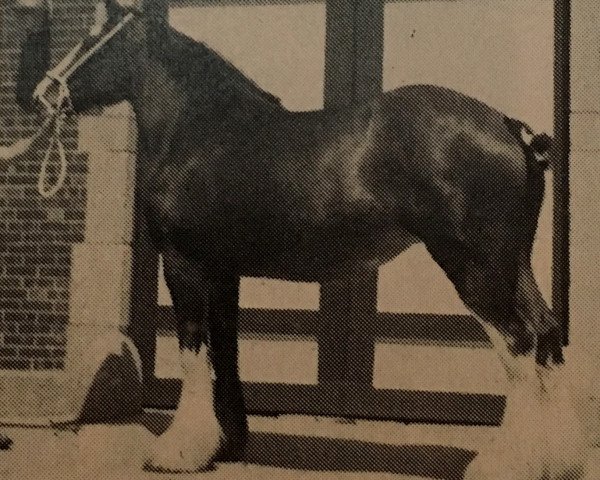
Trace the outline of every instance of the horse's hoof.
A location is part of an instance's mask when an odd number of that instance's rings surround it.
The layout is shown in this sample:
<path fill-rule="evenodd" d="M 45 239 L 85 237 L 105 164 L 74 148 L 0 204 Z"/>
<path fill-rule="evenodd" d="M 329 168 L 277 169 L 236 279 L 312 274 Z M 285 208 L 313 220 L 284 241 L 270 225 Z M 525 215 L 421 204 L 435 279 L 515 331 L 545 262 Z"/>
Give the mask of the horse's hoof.
<path fill-rule="evenodd" d="M 533 458 L 531 462 L 521 458 L 516 458 L 511 455 L 505 455 L 501 453 L 495 455 L 493 451 L 488 453 L 480 453 L 468 467 L 463 478 L 465 480 L 547 480 L 543 475 L 543 469 Z"/>
<path fill-rule="evenodd" d="M 241 427 L 235 428 L 227 427 L 224 429 L 224 433 L 215 461 L 223 463 L 230 463 L 243 462 L 245 458 L 245 454 L 249 436 L 249 432 L 245 418 Z"/>
<path fill-rule="evenodd" d="M 213 459 L 214 455 L 209 456 L 203 455 L 198 455 L 198 452 L 195 452 L 179 450 L 178 452 L 173 451 L 162 453 L 157 452 L 144 462 L 144 470 L 149 471 L 163 473 L 191 473 L 204 472 L 214 470 L 214 463 Z"/>
<path fill-rule="evenodd" d="M 546 443 L 546 453 L 544 460 L 549 480 L 578 480 L 583 479 L 590 451 L 589 446 L 586 440 L 579 420 L 568 398 L 568 392 L 562 392 L 562 399 L 560 394 L 556 395 L 551 401 L 543 405 L 546 417 L 544 438 Z"/>
<path fill-rule="evenodd" d="M 484 456 L 479 456 L 470 464 L 465 473 L 463 480 L 583 480 L 585 473 L 585 469 L 582 465 L 574 466 L 556 471 L 552 471 L 543 467 L 540 469 L 532 468 L 532 465 L 526 465 L 517 466 L 507 459 L 501 464 L 496 460 L 485 454 Z"/>
<path fill-rule="evenodd" d="M 205 467 L 198 467 L 194 468 L 193 465 L 182 460 L 179 462 L 164 462 L 159 459 L 151 458 L 146 461 L 143 466 L 143 470 L 150 472 L 159 473 L 181 474 L 184 473 L 197 473 L 206 472 L 214 470 L 214 462 Z"/>
<path fill-rule="evenodd" d="M 577 458 L 571 458 L 561 457 L 558 453 L 550 454 L 543 450 L 534 450 L 521 443 L 521 450 L 509 444 L 496 445 L 495 449 L 478 455 L 468 467 L 463 478 L 465 480 L 582 480 L 585 472 L 585 463 L 582 456 Z"/>

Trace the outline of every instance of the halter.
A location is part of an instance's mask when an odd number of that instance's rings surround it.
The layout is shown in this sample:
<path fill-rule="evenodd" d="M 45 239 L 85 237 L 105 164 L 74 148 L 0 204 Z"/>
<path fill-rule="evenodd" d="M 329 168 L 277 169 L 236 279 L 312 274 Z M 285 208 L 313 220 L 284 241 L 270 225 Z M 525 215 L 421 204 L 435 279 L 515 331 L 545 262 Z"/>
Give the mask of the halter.
<path fill-rule="evenodd" d="M 110 30 L 99 39 L 97 43 L 88 50 L 75 61 L 73 62 L 77 55 L 83 48 L 83 41 L 76 45 L 63 59 L 59 64 L 45 74 L 46 78 L 59 83 L 59 100 L 56 108 L 61 109 L 64 101 L 70 102 L 70 91 L 67 83 L 72 74 L 83 65 L 134 18 L 134 13 L 128 13 Z M 54 113 L 57 109 L 44 97 L 44 93 L 41 89 L 42 85 L 41 83 L 33 94 L 46 106 L 48 111 Z"/>
<path fill-rule="evenodd" d="M 134 13 L 129 13 L 124 17 L 110 30 L 100 38 L 98 42 L 75 61 L 73 61 L 84 46 L 82 41 L 72 49 L 59 64 L 45 74 L 45 81 L 40 82 L 33 94 L 45 107 L 49 117 L 54 119 L 55 123 L 54 132 L 42 163 L 38 183 L 38 191 L 43 198 L 50 198 L 63 186 L 66 175 L 67 164 L 64 146 L 60 137 L 62 127 L 68 111 L 72 109 L 70 93 L 68 85 L 68 81 L 72 74 L 85 63 L 133 19 Z M 53 187 L 46 189 L 47 172 L 50 158 L 55 147 L 58 151 L 60 162 L 60 168 L 57 181 Z M 59 85 L 58 99 L 55 107 L 45 96 L 48 86 L 48 80 L 55 82 Z M 46 120 L 40 131 L 48 124 Z"/>

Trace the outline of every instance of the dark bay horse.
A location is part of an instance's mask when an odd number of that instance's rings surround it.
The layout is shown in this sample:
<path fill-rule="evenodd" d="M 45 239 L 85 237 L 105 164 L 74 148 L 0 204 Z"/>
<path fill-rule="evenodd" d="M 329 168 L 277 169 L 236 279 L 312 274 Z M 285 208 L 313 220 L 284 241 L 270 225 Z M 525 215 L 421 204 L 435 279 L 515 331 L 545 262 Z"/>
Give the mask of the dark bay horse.
<path fill-rule="evenodd" d="M 289 111 L 206 45 L 192 41 L 166 24 L 133 8 L 124 8 L 112 0 L 104 0 L 97 5 L 95 24 L 80 46 L 49 72 L 39 50 L 23 56 L 17 94 L 26 107 L 33 97 L 56 109 L 67 100 L 75 112 L 123 101 L 132 103 L 138 126 L 141 200 L 154 244 L 164 256 L 165 275 L 177 316 L 183 375 L 183 392 L 173 423 L 159 439 L 147 467 L 167 471 L 192 471 L 209 467 L 215 459 L 241 459 L 248 431 L 237 364 L 236 321 L 240 275 L 321 281 L 379 267 L 416 242 L 423 242 L 455 287 L 461 299 L 486 328 L 506 368 L 510 389 L 504 426 L 493 449 L 478 456 L 465 475 L 469 480 L 552 480 L 580 478 L 586 452 L 564 380 L 561 329 L 541 295 L 531 270 L 531 252 L 544 190 L 544 169 L 550 142 L 546 135 L 533 135 L 528 127 L 476 100 L 449 89 L 427 85 L 407 86 L 379 95 L 368 103 L 332 110 L 300 113 Z"/>

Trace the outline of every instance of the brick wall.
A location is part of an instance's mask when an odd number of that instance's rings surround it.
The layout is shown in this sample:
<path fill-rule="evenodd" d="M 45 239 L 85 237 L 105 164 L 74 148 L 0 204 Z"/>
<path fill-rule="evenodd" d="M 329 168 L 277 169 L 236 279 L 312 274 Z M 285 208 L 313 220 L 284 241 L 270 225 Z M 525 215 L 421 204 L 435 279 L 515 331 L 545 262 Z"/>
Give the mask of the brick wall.
<path fill-rule="evenodd" d="M 68 153 L 68 170 L 64 188 L 51 199 L 44 199 L 37 193 L 37 180 L 43 151 L 37 151 L 18 159 L 9 166 L 0 166 L 0 369 L 30 370 L 59 369 L 64 365 L 71 255 L 72 245 L 82 241 L 84 228 L 86 156 L 76 151 L 76 119 L 71 119 L 64 128 L 63 141 Z M 36 131 L 41 119 L 34 114 L 26 114 L 16 104 L 14 88 L 20 48 L 26 34 L 21 16 L 5 1 L 0 6 L 0 144 L 7 145 Z M 93 10 L 94 0 L 54 0 L 54 9 L 51 21 L 53 65 L 85 34 Z"/>

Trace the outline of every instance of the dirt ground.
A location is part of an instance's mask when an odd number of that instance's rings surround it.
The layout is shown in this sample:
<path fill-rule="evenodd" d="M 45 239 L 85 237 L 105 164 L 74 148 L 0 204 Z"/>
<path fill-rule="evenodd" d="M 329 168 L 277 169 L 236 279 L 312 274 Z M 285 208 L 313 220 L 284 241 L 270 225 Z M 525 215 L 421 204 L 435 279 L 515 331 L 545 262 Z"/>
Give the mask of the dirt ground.
<path fill-rule="evenodd" d="M 4 427 L 1 431 L 14 440 L 11 450 L 0 451 L 0 478 L 4 480 L 52 480 L 56 479 L 115 480 L 186 480 L 191 479 L 222 480 L 261 480 L 267 478 L 287 480 L 372 480 L 461 479 L 465 467 L 479 448 L 494 438 L 495 427 L 406 424 L 391 422 L 354 422 L 338 419 L 295 416 L 269 417 L 251 417 L 250 424 L 252 433 L 245 463 L 218 464 L 214 471 L 192 474 L 178 475 L 143 472 L 141 465 L 155 435 L 166 427 L 170 418 L 162 412 L 149 412 L 136 423 L 125 425 L 101 425 L 85 426 L 77 432 L 66 429 Z M 594 450 L 588 470 L 588 480 L 600 479 L 600 450 Z"/>

